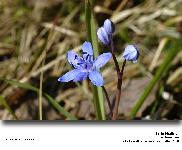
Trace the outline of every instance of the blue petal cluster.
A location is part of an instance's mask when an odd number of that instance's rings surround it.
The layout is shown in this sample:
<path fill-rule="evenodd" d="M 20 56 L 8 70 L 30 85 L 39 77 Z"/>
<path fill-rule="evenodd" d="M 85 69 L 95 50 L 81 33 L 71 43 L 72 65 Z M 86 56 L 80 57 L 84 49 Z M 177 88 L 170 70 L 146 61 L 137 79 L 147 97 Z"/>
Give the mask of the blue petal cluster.
<path fill-rule="evenodd" d="M 86 41 L 86 42 L 83 43 L 82 48 L 82 57 L 81 57 L 72 50 L 68 51 L 67 54 L 67 59 L 70 64 L 74 69 L 68 72 L 57 80 L 61 82 L 66 82 L 73 81 L 75 82 L 84 80 L 88 77 L 94 85 L 98 86 L 102 86 L 104 85 L 104 81 L 102 76 L 98 70 L 106 64 L 110 59 L 112 55 L 110 54 L 112 53 L 104 53 L 99 56 L 95 59 L 94 59 L 93 55 L 93 51 L 91 43 Z"/>
<path fill-rule="evenodd" d="M 123 55 L 124 59 L 128 61 L 133 61 L 131 62 L 136 63 L 139 56 L 139 52 L 138 48 L 134 45 L 128 45 L 125 49 Z"/>
<path fill-rule="evenodd" d="M 104 22 L 104 23 L 103 27 L 100 27 L 97 32 L 98 39 L 105 45 L 109 45 L 111 41 L 111 37 L 115 29 L 114 25 L 112 21 L 108 19 L 107 18 Z"/>

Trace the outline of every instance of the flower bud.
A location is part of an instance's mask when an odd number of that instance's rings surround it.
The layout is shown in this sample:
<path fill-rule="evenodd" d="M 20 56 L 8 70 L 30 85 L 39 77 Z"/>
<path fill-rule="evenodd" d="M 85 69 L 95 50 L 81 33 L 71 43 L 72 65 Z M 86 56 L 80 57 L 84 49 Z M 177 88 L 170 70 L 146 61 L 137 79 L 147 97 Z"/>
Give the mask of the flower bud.
<path fill-rule="evenodd" d="M 110 43 L 110 39 L 107 33 L 104 28 L 105 27 L 102 27 L 98 29 L 97 34 L 98 37 L 101 42 L 105 45 L 109 45 Z"/>
<path fill-rule="evenodd" d="M 103 26 L 108 35 L 113 35 L 111 34 L 115 31 L 115 27 L 112 21 L 108 19 L 107 18 L 104 22 L 104 26 Z"/>
<path fill-rule="evenodd" d="M 131 62 L 136 63 L 139 56 L 139 52 L 137 47 L 134 45 L 128 45 L 125 49 L 123 55 L 124 59 L 128 61 L 133 61 Z"/>

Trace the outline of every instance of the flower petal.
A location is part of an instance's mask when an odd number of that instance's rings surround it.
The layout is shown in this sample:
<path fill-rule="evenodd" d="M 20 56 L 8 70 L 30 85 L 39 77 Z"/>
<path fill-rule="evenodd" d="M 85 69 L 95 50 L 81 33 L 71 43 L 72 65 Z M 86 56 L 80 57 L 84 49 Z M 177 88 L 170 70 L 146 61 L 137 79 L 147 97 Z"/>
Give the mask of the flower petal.
<path fill-rule="evenodd" d="M 73 81 L 76 82 L 85 80 L 88 76 L 88 73 L 86 72 L 80 72 Z"/>
<path fill-rule="evenodd" d="M 108 19 L 107 18 L 104 22 L 104 28 L 107 33 L 107 34 L 111 35 L 114 31 L 115 29 L 114 25 L 112 21 Z"/>
<path fill-rule="evenodd" d="M 102 67 L 111 59 L 112 55 L 111 53 L 104 53 L 99 56 L 97 58 L 94 62 L 93 65 L 94 68 L 98 69 Z"/>
<path fill-rule="evenodd" d="M 104 85 L 104 81 L 102 75 L 97 71 L 95 70 L 89 73 L 89 78 L 94 85 L 97 86 L 103 86 Z"/>
<path fill-rule="evenodd" d="M 79 69 L 75 69 L 73 70 L 72 70 L 68 72 L 57 80 L 60 82 L 68 82 L 75 79 L 80 72 L 80 70 Z"/>
<path fill-rule="evenodd" d="M 85 54 L 88 55 L 86 54 L 93 55 L 93 50 L 92 46 L 90 42 L 85 41 L 82 46 L 83 55 Z"/>
<path fill-rule="evenodd" d="M 67 52 L 67 59 L 70 64 L 71 65 L 75 68 L 79 68 L 80 65 L 77 64 L 80 63 L 82 60 L 80 56 L 72 50 L 71 50 Z"/>
<path fill-rule="evenodd" d="M 98 37 L 101 42 L 106 45 L 109 45 L 110 43 L 109 37 L 107 33 L 103 27 L 102 27 L 98 29 L 97 34 Z"/>

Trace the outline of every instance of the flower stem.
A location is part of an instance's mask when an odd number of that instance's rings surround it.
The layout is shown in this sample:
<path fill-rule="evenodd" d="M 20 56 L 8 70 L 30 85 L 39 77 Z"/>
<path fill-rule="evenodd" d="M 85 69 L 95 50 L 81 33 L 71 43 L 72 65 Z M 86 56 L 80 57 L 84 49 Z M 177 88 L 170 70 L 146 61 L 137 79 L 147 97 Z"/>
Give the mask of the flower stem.
<path fill-rule="evenodd" d="M 115 55 L 114 52 L 114 48 L 113 39 L 111 35 L 111 45 L 110 43 L 111 51 L 113 59 L 116 69 L 118 78 L 119 78 L 120 74 L 120 68 Z"/>
<path fill-rule="evenodd" d="M 110 113 L 109 115 L 111 118 L 113 113 L 112 112 L 112 106 L 110 101 L 109 98 L 108 94 L 104 86 L 102 86 L 103 91 L 104 91 L 107 102 L 110 110 Z"/>
<path fill-rule="evenodd" d="M 120 68 L 118 62 L 114 53 L 114 47 L 113 40 L 112 36 L 110 37 L 111 45 L 110 43 L 111 51 L 113 59 L 115 65 L 118 78 L 117 91 L 116 96 L 116 100 L 114 102 L 114 107 L 112 112 L 113 116 L 112 114 L 112 120 L 116 120 L 118 115 L 118 111 L 121 94 L 122 80 L 122 78 L 124 69 L 126 62 L 126 60 L 124 60 L 121 71 L 120 72 Z"/>
<path fill-rule="evenodd" d="M 121 97 L 120 99 L 121 95 L 121 93 L 122 81 L 124 69 L 126 62 L 126 60 L 124 60 L 122 67 L 121 72 L 119 72 L 118 80 L 117 91 L 116 99 L 114 105 L 113 111 L 112 120 L 116 120 L 118 115 L 118 110 Z"/>

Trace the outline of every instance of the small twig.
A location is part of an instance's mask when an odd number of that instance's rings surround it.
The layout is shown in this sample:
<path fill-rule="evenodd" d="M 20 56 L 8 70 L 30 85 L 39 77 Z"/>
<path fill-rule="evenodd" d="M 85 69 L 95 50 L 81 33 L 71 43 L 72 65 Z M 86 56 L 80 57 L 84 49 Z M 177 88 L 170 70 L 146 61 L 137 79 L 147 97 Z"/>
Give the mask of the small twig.
<path fill-rule="evenodd" d="M 163 50 L 165 46 L 168 41 L 168 38 L 163 38 L 160 42 L 158 47 L 156 51 L 152 61 L 149 67 L 149 70 L 152 72 L 156 66 L 157 64 L 162 51 Z"/>
<path fill-rule="evenodd" d="M 39 98 L 38 102 L 39 110 L 39 120 L 42 120 L 42 91 L 43 77 L 43 71 L 41 71 L 40 76 L 39 89 Z M 42 68 L 44 66 L 45 62 L 46 53 L 44 50 L 44 59 L 42 63 Z"/>
<path fill-rule="evenodd" d="M 102 88 L 105 94 L 106 98 L 110 111 L 110 116 L 111 118 L 113 113 L 112 110 L 112 106 L 110 101 L 109 98 L 108 94 L 104 86 L 102 86 Z"/>
<path fill-rule="evenodd" d="M 114 14 L 119 12 L 119 11 L 123 10 L 124 6 L 125 7 L 129 0 L 125 0 L 121 1 L 121 2 L 114 12 Z"/>
<path fill-rule="evenodd" d="M 47 43 L 42 53 L 42 66 L 40 67 L 44 67 L 46 58 L 47 52 L 50 48 L 53 43 L 53 40 L 50 39 L 53 38 L 53 32 L 55 25 L 54 23 L 54 25 L 50 31 L 48 36 Z M 40 71 L 40 75 L 39 90 L 39 97 L 38 101 L 39 107 L 39 120 L 42 120 L 43 116 L 42 118 L 42 90 L 43 84 L 42 86 L 43 82 L 43 78 L 44 72 L 43 70 Z"/>

